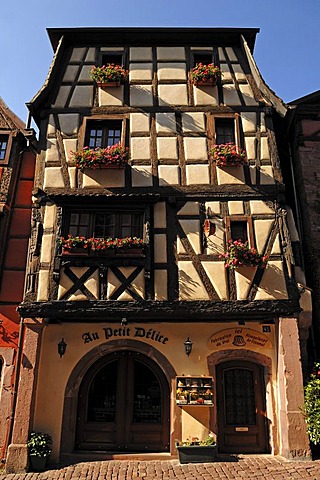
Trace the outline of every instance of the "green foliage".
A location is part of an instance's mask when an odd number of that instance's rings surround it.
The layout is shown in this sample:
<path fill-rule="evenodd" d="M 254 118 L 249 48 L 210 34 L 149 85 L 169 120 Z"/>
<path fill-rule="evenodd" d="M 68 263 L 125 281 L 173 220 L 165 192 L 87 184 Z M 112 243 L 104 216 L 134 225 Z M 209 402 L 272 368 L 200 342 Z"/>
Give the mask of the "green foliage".
<path fill-rule="evenodd" d="M 259 254 L 255 248 L 249 246 L 248 241 L 244 242 L 240 240 L 228 240 L 227 251 L 225 254 L 221 254 L 220 257 L 224 259 L 225 263 L 225 267 L 231 269 L 235 269 L 238 267 L 246 266 L 264 268 L 266 267 L 268 256 L 266 255 Z"/>
<path fill-rule="evenodd" d="M 112 166 L 124 167 L 128 163 L 129 157 L 129 151 L 127 147 L 123 147 L 120 143 L 104 148 L 98 148 L 92 149 L 86 146 L 76 151 L 71 151 L 70 153 L 71 159 L 74 165 L 82 172 L 86 169 L 94 169 Z"/>
<path fill-rule="evenodd" d="M 213 434 L 211 432 L 205 439 L 200 441 L 198 437 L 187 438 L 186 440 L 177 443 L 178 446 L 215 446 L 216 442 Z"/>
<path fill-rule="evenodd" d="M 28 447 L 28 451 L 30 456 L 44 457 L 48 456 L 51 452 L 52 438 L 49 434 L 38 432 L 31 432 L 27 445 Z"/>
<path fill-rule="evenodd" d="M 104 66 L 96 66 L 92 67 L 91 72 L 91 78 L 97 82 L 102 83 L 106 83 L 114 81 L 125 81 L 128 76 L 128 71 L 123 68 L 123 66 L 119 65 L 111 64 L 106 65 L 108 66 L 102 65 Z"/>
<path fill-rule="evenodd" d="M 311 375 L 310 374 L 310 379 L 305 388 L 305 402 L 304 407 L 305 417 L 307 425 L 307 431 L 310 439 L 315 445 L 320 444 L 320 363 L 315 363 L 313 371 Z"/>
<path fill-rule="evenodd" d="M 237 167 L 242 165 L 246 165 L 247 162 L 246 157 L 246 151 L 233 143 L 234 142 L 230 142 L 226 144 L 219 144 L 214 146 L 211 151 L 211 154 L 218 167 L 225 167 L 232 166 Z"/>
<path fill-rule="evenodd" d="M 191 70 L 190 75 L 192 80 L 196 82 L 204 82 L 209 80 L 212 79 L 216 80 L 217 78 L 221 78 L 222 74 L 222 73 L 219 67 L 214 65 L 213 63 L 207 65 L 205 64 L 199 63 Z"/>

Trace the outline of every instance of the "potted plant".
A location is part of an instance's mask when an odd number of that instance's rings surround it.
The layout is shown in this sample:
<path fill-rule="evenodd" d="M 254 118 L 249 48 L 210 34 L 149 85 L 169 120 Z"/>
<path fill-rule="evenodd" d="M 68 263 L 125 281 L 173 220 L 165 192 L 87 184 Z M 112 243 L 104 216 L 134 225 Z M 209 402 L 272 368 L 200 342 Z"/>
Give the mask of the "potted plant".
<path fill-rule="evenodd" d="M 90 74 L 92 79 L 96 82 L 99 87 L 117 87 L 127 79 L 128 75 L 128 71 L 122 66 L 111 63 L 106 65 L 100 66 L 95 66 L 91 68 Z"/>
<path fill-rule="evenodd" d="M 46 464 L 48 458 L 51 452 L 52 438 L 49 434 L 45 433 L 37 432 L 31 432 L 27 445 L 28 447 L 28 453 L 30 461 L 33 471 L 39 472 L 44 471 Z"/>
<path fill-rule="evenodd" d="M 244 242 L 240 240 L 229 240 L 227 246 L 227 253 L 220 255 L 220 258 L 223 258 L 225 262 L 225 267 L 231 269 L 235 269 L 239 267 L 247 266 L 254 267 L 265 268 L 267 262 L 268 256 L 259 254 L 255 248 L 249 246 L 248 241 Z"/>
<path fill-rule="evenodd" d="M 195 86 L 215 86 L 219 77 L 220 79 L 222 75 L 220 68 L 212 63 L 207 65 L 205 64 L 199 63 L 190 71 L 190 77 L 192 81 Z"/>
<path fill-rule="evenodd" d="M 176 447 L 178 452 L 179 460 L 180 464 L 193 463 L 201 463 L 214 462 L 216 458 L 217 450 L 217 446 L 213 434 L 209 434 L 202 442 L 196 437 L 191 438 L 181 442 L 177 442 Z"/>
<path fill-rule="evenodd" d="M 236 167 L 247 164 L 246 155 L 246 151 L 240 148 L 232 142 L 228 142 L 230 143 L 216 145 L 211 149 L 211 154 L 218 167 Z"/>
<path fill-rule="evenodd" d="M 307 432 L 309 436 L 312 450 L 314 455 L 319 455 L 320 437 L 320 363 L 316 362 L 314 365 L 310 378 L 304 389 L 304 395 L 305 399 L 304 404 L 304 410 L 305 418 L 307 425 Z"/>
<path fill-rule="evenodd" d="M 128 148 L 124 147 L 119 143 L 114 145 L 103 148 L 90 149 L 89 147 L 84 147 L 76 151 L 71 151 L 71 158 L 75 166 L 82 172 L 86 169 L 111 168 L 124 168 L 129 159 L 129 152 Z"/>
<path fill-rule="evenodd" d="M 88 254 L 90 246 L 88 241 L 85 237 L 81 236 L 74 236 L 70 234 L 68 234 L 67 238 L 62 237 L 59 241 L 59 244 L 62 248 L 62 254 L 66 255 L 70 254 L 75 255 L 79 255 Z"/>

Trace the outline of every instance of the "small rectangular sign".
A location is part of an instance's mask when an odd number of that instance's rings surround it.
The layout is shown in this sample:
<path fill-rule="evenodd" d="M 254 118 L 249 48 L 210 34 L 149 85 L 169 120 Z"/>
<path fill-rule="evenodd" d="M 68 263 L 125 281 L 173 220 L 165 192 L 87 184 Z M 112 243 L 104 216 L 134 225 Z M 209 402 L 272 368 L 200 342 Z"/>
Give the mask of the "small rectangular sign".
<path fill-rule="evenodd" d="M 235 431 L 240 432 L 246 432 L 250 429 L 247 427 L 235 427 Z"/>

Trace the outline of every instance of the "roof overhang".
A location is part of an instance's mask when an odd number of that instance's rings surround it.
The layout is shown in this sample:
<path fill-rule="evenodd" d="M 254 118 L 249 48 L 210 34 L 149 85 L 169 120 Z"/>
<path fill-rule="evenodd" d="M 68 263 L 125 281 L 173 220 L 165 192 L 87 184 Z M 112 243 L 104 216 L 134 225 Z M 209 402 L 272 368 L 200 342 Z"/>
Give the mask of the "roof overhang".
<path fill-rule="evenodd" d="M 98 28 L 48 28 L 47 31 L 54 51 L 55 51 L 62 36 L 64 37 L 66 44 L 81 46 L 96 45 L 120 46 L 125 45 L 171 46 L 189 44 L 196 46 L 220 45 L 229 46 L 238 44 L 241 45 L 241 35 L 245 38 L 251 52 L 253 52 L 256 36 L 260 29 L 258 28 L 221 28 L 173 27 L 102 27 Z"/>

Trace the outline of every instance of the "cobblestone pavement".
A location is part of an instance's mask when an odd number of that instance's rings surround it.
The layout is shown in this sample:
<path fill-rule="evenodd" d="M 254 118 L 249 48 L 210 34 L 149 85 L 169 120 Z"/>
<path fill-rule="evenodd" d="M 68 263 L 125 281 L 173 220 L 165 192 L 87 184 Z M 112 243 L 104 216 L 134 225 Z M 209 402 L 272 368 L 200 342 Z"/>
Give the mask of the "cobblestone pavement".
<path fill-rule="evenodd" d="M 178 460 L 156 460 L 152 461 L 122 460 L 99 461 L 78 463 L 57 469 L 53 469 L 42 473 L 8 474 L 0 474 L 0 480 L 132 480 L 204 480 L 237 479 L 276 480 L 305 479 L 320 480 L 320 461 L 290 462 L 279 457 L 263 456 L 248 456 L 240 455 L 228 461 L 222 459 L 213 463 L 193 464 L 180 465 Z"/>

